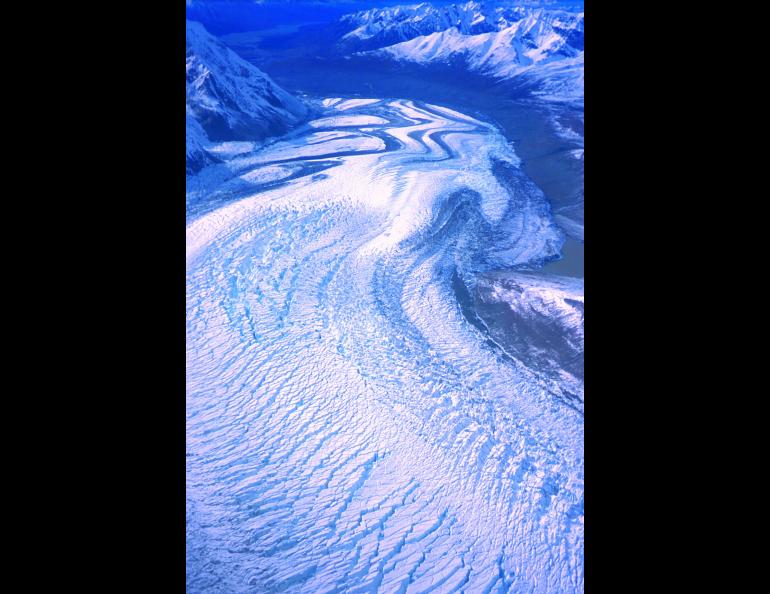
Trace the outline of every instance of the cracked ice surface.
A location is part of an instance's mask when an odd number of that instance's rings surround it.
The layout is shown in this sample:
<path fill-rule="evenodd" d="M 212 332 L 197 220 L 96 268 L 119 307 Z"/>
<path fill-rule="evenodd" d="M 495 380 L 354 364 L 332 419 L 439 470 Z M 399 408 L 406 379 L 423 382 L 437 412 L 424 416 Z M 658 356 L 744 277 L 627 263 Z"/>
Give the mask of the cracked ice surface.
<path fill-rule="evenodd" d="M 583 414 L 554 395 L 560 358 L 550 357 L 547 375 L 532 366 L 542 359 L 512 347 L 503 357 L 465 314 L 458 285 L 487 299 L 506 299 L 524 330 L 532 302 L 539 325 L 551 315 L 568 328 L 583 321 L 563 304 L 582 302 L 582 288 L 553 281 L 539 285 L 535 274 L 491 285 L 486 276 L 499 267 L 530 268 L 556 255 L 563 240 L 542 194 L 522 175 L 511 147 L 493 127 L 447 109 L 404 100 L 345 104 L 346 119 L 326 120 L 324 127 L 344 126 L 338 131 L 308 128 L 272 146 L 237 157 L 202 174 L 217 185 L 188 202 L 187 256 L 187 579 L 190 592 L 578 592 L 583 590 Z M 376 120 L 383 125 L 358 131 L 350 125 L 370 126 Z M 344 100 L 326 101 L 330 113 Z"/>

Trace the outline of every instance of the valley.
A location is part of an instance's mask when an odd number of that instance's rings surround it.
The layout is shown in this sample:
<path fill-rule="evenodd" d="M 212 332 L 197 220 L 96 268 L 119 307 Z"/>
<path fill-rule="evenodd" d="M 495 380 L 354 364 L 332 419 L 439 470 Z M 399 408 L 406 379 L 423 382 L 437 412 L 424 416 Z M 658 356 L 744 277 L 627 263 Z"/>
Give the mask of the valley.
<path fill-rule="evenodd" d="M 204 13 L 220 28 L 219 37 L 195 30 L 204 49 L 188 44 L 188 166 L 186 202 L 187 364 L 187 585 L 190 592 L 583 592 L 583 311 L 583 110 L 572 94 L 559 101 L 533 93 L 532 78 L 495 79 L 466 67 L 459 55 L 443 63 L 419 63 L 342 50 L 328 39 L 358 22 L 375 23 L 388 40 L 404 35 L 415 10 L 432 19 L 412 32 L 441 27 L 447 14 L 464 19 L 470 35 L 511 28 L 528 9 L 478 14 L 480 5 L 469 3 L 458 8 L 385 9 L 328 23 L 312 12 L 306 22 L 273 20 L 261 30 L 231 32 L 218 4 Z"/>

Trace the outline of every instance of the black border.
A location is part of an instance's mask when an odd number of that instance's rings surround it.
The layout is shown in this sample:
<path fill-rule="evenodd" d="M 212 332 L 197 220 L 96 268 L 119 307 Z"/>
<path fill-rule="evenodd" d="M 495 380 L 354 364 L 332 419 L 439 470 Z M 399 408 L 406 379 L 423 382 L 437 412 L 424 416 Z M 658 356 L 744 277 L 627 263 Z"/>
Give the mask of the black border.
<path fill-rule="evenodd" d="M 46 58 L 59 64 L 56 78 L 45 76 L 44 98 L 55 102 L 56 114 L 71 126 L 66 135 L 52 137 L 64 173 L 50 224 L 59 230 L 47 257 L 59 261 L 62 275 L 48 288 L 45 308 L 67 321 L 56 335 L 57 351 L 52 392 L 65 416 L 53 419 L 64 439 L 51 450 L 60 458 L 61 475 L 51 496 L 56 496 L 54 515 L 64 520 L 54 546 L 66 573 L 50 576 L 60 584 L 76 584 L 110 590 L 185 592 L 185 113 L 185 1 L 166 2 L 69 7 L 66 21 L 51 20 L 51 28 L 66 31 Z"/>

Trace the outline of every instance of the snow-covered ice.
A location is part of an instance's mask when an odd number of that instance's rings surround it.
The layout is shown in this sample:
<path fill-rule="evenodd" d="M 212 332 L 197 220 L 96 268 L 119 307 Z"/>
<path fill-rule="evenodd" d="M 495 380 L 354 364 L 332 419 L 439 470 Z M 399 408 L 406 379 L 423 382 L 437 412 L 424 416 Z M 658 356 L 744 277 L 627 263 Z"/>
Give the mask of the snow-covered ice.
<path fill-rule="evenodd" d="M 346 116 L 332 116 L 310 121 L 309 125 L 316 128 L 337 127 L 356 127 L 387 124 L 387 120 L 380 117 L 367 115 L 348 115 Z"/>
<path fill-rule="evenodd" d="M 187 238 L 187 578 L 189 591 L 392 592 L 580 592 L 583 588 L 583 424 L 581 408 L 572 399 L 581 381 L 559 357 L 498 342 L 473 315 L 473 299 L 494 313 L 500 301 L 518 321 L 551 327 L 550 319 L 569 329 L 569 347 L 582 354 L 582 283 L 556 277 L 546 280 L 526 272 L 495 277 L 498 268 L 528 270 L 557 255 L 563 241 L 543 194 L 522 174 L 513 148 L 494 127 L 449 109 L 405 100 L 370 100 L 345 107 L 346 116 L 335 115 L 345 98 L 325 101 L 324 131 L 307 125 L 268 147 L 220 152 L 226 162 L 207 167 L 189 184 Z"/>
<path fill-rule="evenodd" d="M 335 109 L 342 111 L 377 103 L 380 99 L 348 99 L 334 104 Z"/>

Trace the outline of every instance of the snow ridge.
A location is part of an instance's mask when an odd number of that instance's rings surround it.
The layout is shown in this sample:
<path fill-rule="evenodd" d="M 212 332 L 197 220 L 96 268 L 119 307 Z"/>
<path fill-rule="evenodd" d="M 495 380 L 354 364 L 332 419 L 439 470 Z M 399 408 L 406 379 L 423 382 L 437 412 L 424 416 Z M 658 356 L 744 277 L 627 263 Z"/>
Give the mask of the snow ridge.
<path fill-rule="evenodd" d="M 354 28 L 338 42 L 342 51 L 422 64 L 464 62 L 469 70 L 498 79 L 516 79 L 541 99 L 566 102 L 580 102 L 583 95 L 583 13 L 522 6 L 499 7 L 491 3 L 468 2 L 467 4 L 435 7 L 427 3 L 364 11 L 343 17 L 342 22 Z"/>
<path fill-rule="evenodd" d="M 285 133 L 291 127 L 303 120 L 309 114 L 305 104 L 282 89 L 267 75 L 238 56 L 215 37 L 209 34 L 199 22 L 187 21 L 186 34 L 186 66 L 187 138 L 188 172 L 198 170 L 210 161 L 205 148 L 210 141 L 241 140 L 258 141 Z"/>
<path fill-rule="evenodd" d="M 340 23 L 354 28 L 341 39 L 341 45 L 348 50 L 362 50 L 382 47 L 421 36 L 454 28 L 465 35 L 471 35 L 500 30 L 521 19 L 527 14 L 527 9 L 521 6 L 503 7 L 473 1 L 458 5 L 433 6 L 429 3 L 422 3 L 417 5 L 376 8 L 344 16 L 340 19 Z"/>

